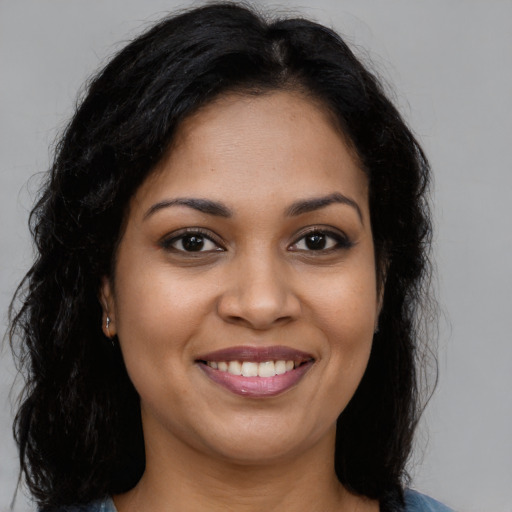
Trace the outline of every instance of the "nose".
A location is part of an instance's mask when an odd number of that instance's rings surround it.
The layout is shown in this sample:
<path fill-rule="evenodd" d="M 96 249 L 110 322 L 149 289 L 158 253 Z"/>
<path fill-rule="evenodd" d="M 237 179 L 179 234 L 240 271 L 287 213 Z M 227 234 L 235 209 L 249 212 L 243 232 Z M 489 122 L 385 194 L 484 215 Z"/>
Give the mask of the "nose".
<path fill-rule="evenodd" d="M 229 274 L 225 282 L 224 290 L 218 300 L 217 309 L 219 315 L 225 322 L 240 324 L 255 330 L 266 330 L 278 324 L 284 324 L 298 318 L 301 313 L 301 303 L 287 272 L 279 263 L 270 258 L 266 258 L 261 255 L 240 260 L 228 270 Z"/>

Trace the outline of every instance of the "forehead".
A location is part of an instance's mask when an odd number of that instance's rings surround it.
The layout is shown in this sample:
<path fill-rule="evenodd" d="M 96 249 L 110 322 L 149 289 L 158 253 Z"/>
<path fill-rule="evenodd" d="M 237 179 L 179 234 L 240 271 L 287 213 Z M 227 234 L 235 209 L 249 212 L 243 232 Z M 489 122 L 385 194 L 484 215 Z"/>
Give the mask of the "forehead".
<path fill-rule="evenodd" d="M 236 94 L 225 95 L 204 107 L 182 122 L 167 153 L 137 193 L 138 202 L 157 201 L 173 195 L 192 194 L 199 197 L 210 197 L 227 202 L 257 200 L 265 202 L 274 195 L 282 200 L 299 196 L 319 196 L 334 192 L 349 193 L 366 202 L 368 182 L 355 154 L 327 110 L 318 103 L 299 93 L 285 92 L 273 92 L 255 96 Z"/>

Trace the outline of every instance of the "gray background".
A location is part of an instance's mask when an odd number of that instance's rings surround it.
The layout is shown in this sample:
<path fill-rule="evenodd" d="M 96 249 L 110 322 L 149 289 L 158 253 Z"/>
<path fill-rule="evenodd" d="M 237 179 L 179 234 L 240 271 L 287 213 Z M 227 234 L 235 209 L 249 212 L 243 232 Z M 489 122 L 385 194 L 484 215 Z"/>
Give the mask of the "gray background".
<path fill-rule="evenodd" d="M 511 160 L 512 130 L 512 1 L 501 0 L 457 0 L 316 1 L 280 2 L 281 7 L 291 7 L 336 28 L 393 88 L 396 101 L 426 149 L 435 171 L 434 201 L 436 224 L 435 250 L 438 267 L 438 296 L 445 315 L 441 325 L 439 348 L 440 379 L 437 392 L 425 415 L 411 469 L 413 486 L 464 512 L 512 511 L 512 343 L 511 328 L 512 307 Z M 190 3 L 157 0 L 0 0 L 0 310 L 4 329 L 7 305 L 15 286 L 31 261 L 31 248 L 25 221 L 39 180 L 30 176 L 47 168 L 51 145 L 72 111 L 78 89 L 89 75 L 115 50 L 165 12 Z M 0 511 L 7 509 L 16 483 L 17 457 L 10 433 L 11 413 L 8 394 L 15 373 L 9 352 L 4 349 L 0 361 Z M 15 510 L 33 509 L 21 495 Z"/>

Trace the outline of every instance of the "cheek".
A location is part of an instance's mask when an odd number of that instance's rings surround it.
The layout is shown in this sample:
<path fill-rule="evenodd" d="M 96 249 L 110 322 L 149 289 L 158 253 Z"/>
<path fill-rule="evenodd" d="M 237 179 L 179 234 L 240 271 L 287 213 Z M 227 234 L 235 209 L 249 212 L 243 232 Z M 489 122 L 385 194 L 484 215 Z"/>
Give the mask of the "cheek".
<path fill-rule="evenodd" d="M 116 326 L 124 360 L 131 378 L 137 388 L 140 382 L 152 381 L 157 373 L 172 371 L 172 366 L 185 357 L 183 349 L 184 341 L 190 337 L 197 325 L 197 307 L 193 306 L 191 298 L 186 294 L 187 288 L 178 286 L 175 278 L 172 284 L 164 269 L 153 266 L 141 264 L 134 265 L 128 256 L 118 258 L 115 304 Z M 124 270 L 137 267 L 137 272 Z"/>
<path fill-rule="evenodd" d="M 156 411 L 164 404 L 164 411 L 169 407 L 178 407 L 186 401 L 188 389 L 184 371 L 191 366 L 189 341 L 198 326 L 197 310 L 177 287 L 168 287 L 164 281 L 156 279 L 146 273 L 140 275 L 119 287 L 117 314 L 119 318 L 118 338 L 128 374 L 141 399 L 141 406 Z"/>
<path fill-rule="evenodd" d="M 325 341 L 325 357 L 328 369 L 325 375 L 328 392 L 333 400 L 340 405 L 340 412 L 346 405 L 355 391 L 366 369 L 372 346 L 377 310 L 377 296 L 374 276 L 372 272 L 367 272 L 358 274 L 354 271 L 331 281 L 329 286 L 324 287 L 322 295 L 316 293 L 316 307 L 311 306 L 311 310 L 315 316 L 315 323 L 322 331 Z"/>
<path fill-rule="evenodd" d="M 359 309 L 355 304 L 353 307 L 333 308 L 327 311 L 322 319 L 324 327 L 324 333 L 328 340 L 329 359 L 333 369 L 337 374 L 336 379 L 340 378 L 347 382 L 360 379 L 366 367 L 371 349 L 373 340 L 374 310 L 365 307 L 361 303 Z"/>
<path fill-rule="evenodd" d="M 339 344 L 348 346 L 355 345 L 354 349 L 360 344 L 372 339 L 378 307 L 375 275 L 372 270 L 360 271 L 356 268 L 342 272 L 338 276 L 333 276 L 312 295 L 311 308 L 317 317 L 317 325 L 323 326 L 330 339 L 339 340 Z M 372 269 L 372 265 L 366 265 L 362 268 Z"/>
<path fill-rule="evenodd" d="M 118 280 L 116 284 L 116 315 L 119 337 L 127 342 L 150 344 L 155 347 L 161 344 L 176 346 L 197 327 L 205 313 L 206 306 L 211 300 L 206 290 L 211 290 L 211 285 L 205 286 L 204 277 L 199 276 L 193 279 L 174 269 L 164 261 L 145 263 L 138 258 L 135 262 L 131 254 L 119 258 L 117 269 Z M 137 272 L 132 271 L 136 268 Z"/>

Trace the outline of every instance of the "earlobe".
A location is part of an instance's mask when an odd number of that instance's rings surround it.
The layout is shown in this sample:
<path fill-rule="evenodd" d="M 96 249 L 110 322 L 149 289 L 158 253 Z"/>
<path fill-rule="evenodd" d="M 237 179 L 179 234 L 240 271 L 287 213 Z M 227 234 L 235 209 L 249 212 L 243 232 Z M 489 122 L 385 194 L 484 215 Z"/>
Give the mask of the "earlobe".
<path fill-rule="evenodd" d="M 113 296 L 112 287 L 110 281 L 107 277 L 103 277 L 99 295 L 100 304 L 101 304 L 103 312 L 102 317 L 102 331 L 107 338 L 112 339 L 116 334 L 115 311 L 114 297 Z"/>

